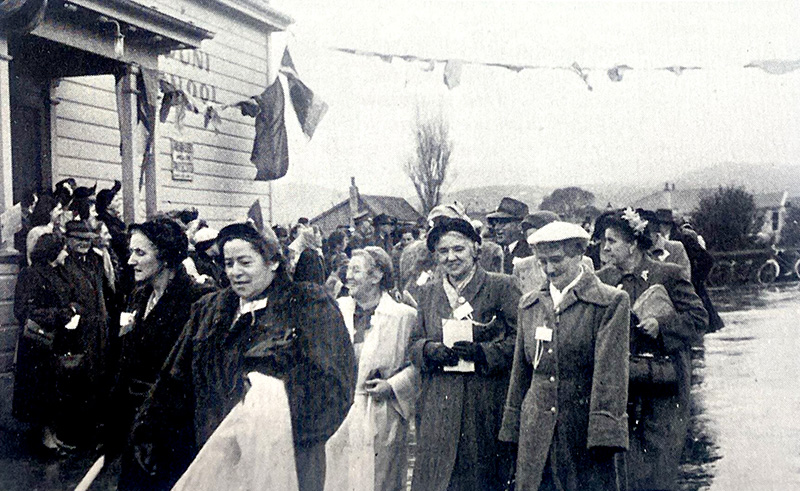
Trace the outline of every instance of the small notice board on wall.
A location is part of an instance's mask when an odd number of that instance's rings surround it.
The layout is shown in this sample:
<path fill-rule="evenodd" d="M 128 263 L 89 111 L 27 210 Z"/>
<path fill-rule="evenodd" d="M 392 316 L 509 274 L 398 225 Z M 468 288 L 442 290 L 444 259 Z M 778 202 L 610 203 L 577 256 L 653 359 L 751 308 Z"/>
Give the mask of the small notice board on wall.
<path fill-rule="evenodd" d="M 172 165 L 172 176 L 173 180 L 186 181 L 193 181 L 193 143 L 172 139 L 171 143 Z"/>

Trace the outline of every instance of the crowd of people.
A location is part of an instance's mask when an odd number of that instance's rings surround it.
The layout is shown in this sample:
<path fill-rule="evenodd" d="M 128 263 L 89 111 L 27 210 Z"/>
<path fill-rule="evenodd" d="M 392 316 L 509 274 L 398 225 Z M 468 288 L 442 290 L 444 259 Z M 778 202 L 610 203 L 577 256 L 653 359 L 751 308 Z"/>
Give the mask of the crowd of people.
<path fill-rule="evenodd" d="M 471 219 L 457 202 L 434 207 L 423 223 L 398 223 L 394 217 L 362 213 L 327 236 L 305 218 L 290 226 L 259 227 L 251 221 L 211 228 L 195 209 L 166 212 L 141 223 L 126 224 L 121 218 L 120 185 L 98 191 L 66 179 L 32 201 L 19 242 L 26 263 L 17 283 L 14 311 L 22 326 L 18 347 L 13 404 L 14 416 L 30 425 L 38 447 L 55 457 L 90 448 L 118 461 L 118 489 L 217 489 L 222 481 L 228 489 L 405 490 L 410 440 L 416 441 L 411 490 L 674 490 L 689 419 L 690 351 L 708 329 L 722 326 L 703 283 L 713 261 L 690 224 L 677 224 L 668 210 L 609 210 L 582 227 L 547 211 L 533 211 L 516 199 L 505 197 L 483 223 Z M 265 380 L 276 382 L 285 396 L 276 397 Z"/>

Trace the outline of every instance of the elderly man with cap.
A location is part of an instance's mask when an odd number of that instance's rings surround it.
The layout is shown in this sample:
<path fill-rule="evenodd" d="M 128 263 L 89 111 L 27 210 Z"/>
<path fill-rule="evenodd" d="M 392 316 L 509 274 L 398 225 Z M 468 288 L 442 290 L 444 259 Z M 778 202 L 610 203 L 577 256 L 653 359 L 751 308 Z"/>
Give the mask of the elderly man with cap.
<path fill-rule="evenodd" d="M 503 247 L 504 252 L 503 273 L 512 274 L 514 265 L 520 258 L 529 257 L 532 252 L 524 237 L 521 223 L 528 214 L 529 209 L 527 204 L 509 197 L 504 197 L 495 211 L 487 215 L 487 220 L 494 230 L 497 243 Z"/>
<path fill-rule="evenodd" d="M 59 361 L 59 405 L 66 418 L 74 421 L 69 433 L 63 432 L 59 435 L 67 444 L 89 448 L 99 441 L 106 395 L 110 386 L 108 369 L 109 329 L 103 286 L 105 277 L 102 258 L 92 251 L 92 242 L 96 236 L 85 221 L 68 221 L 66 225 L 66 240 L 68 254 L 64 262 L 65 279 L 74 287 L 72 302 L 79 317 L 77 326 L 68 326 L 68 347 Z"/>
<path fill-rule="evenodd" d="M 553 222 L 536 231 L 530 238 L 548 281 L 540 289 L 524 295 L 519 304 L 519 333 L 516 340 L 511 377 L 500 435 L 500 440 L 519 443 L 516 473 L 516 489 L 521 491 L 538 490 L 600 490 L 619 489 L 614 454 L 628 448 L 627 405 L 629 341 L 629 300 L 625 293 L 601 283 L 591 270 L 583 265 L 582 258 L 589 236 L 580 226 L 564 222 Z"/>
<path fill-rule="evenodd" d="M 478 264 L 478 248 L 482 240 L 467 219 L 441 216 L 427 234 L 426 245 L 435 257 L 440 273 L 427 281 L 418 292 L 418 322 L 410 337 L 410 360 L 421 371 L 421 395 L 418 407 L 419 417 L 417 453 L 412 485 L 414 491 L 502 490 L 509 480 L 512 446 L 503 444 L 497 440 L 516 334 L 517 305 L 520 293 L 510 276 L 487 272 Z"/>

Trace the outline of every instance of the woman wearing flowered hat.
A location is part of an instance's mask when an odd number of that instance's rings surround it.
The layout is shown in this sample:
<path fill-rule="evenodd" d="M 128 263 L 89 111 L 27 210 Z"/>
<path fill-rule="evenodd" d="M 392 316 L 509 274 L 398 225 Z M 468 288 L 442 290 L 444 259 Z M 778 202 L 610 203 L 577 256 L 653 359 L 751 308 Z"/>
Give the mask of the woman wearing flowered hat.
<path fill-rule="evenodd" d="M 434 255 L 441 273 L 423 285 L 418 295 L 418 324 L 410 337 L 410 360 L 422 373 L 417 452 L 412 490 L 502 490 L 510 475 L 510 448 L 497 440 L 516 336 L 517 305 L 520 293 L 511 276 L 485 272 L 477 262 L 481 238 L 467 219 L 445 217 L 438 218 L 427 236 L 427 247 Z"/>
<path fill-rule="evenodd" d="M 651 259 L 646 252 L 653 246 L 648 231 L 648 222 L 632 209 L 615 213 L 606 223 L 604 251 L 610 263 L 597 273 L 603 283 L 622 289 L 630 296 L 633 313 L 631 324 L 631 362 L 628 412 L 629 416 L 630 449 L 626 456 L 629 490 L 674 489 L 689 420 L 691 362 L 690 357 L 691 342 L 704 332 L 708 317 L 692 285 L 679 266 Z M 646 306 L 655 302 L 665 306 L 655 310 Z"/>

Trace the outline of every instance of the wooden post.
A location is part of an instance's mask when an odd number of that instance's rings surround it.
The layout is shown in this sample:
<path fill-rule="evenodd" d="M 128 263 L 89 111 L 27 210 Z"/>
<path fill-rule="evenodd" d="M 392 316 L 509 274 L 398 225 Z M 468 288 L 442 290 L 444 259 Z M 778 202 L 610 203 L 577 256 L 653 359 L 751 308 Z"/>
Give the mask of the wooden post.
<path fill-rule="evenodd" d="M 10 78 L 9 63 L 12 59 L 8 54 L 8 41 L 5 33 L 0 33 L 0 164 L 2 168 L 0 172 L 0 213 L 13 206 L 13 190 L 11 134 Z"/>
<path fill-rule="evenodd" d="M 135 137 L 134 133 L 137 122 L 137 102 L 136 75 L 139 69 L 129 64 L 125 69 L 125 73 L 118 81 L 117 93 L 118 101 L 121 143 L 123 210 L 123 218 L 125 222 L 132 223 L 136 221 L 136 212 L 138 197 L 138 179 L 135 173 L 135 154 L 134 149 Z"/>
<path fill-rule="evenodd" d="M 145 202 L 146 214 L 148 219 L 152 218 L 158 211 L 158 200 L 157 195 L 158 187 L 157 178 L 158 180 L 157 157 L 158 153 L 157 148 L 159 140 L 158 135 L 158 117 L 155 117 L 152 138 L 153 143 L 150 152 L 147 156 L 145 172 Z"/>

